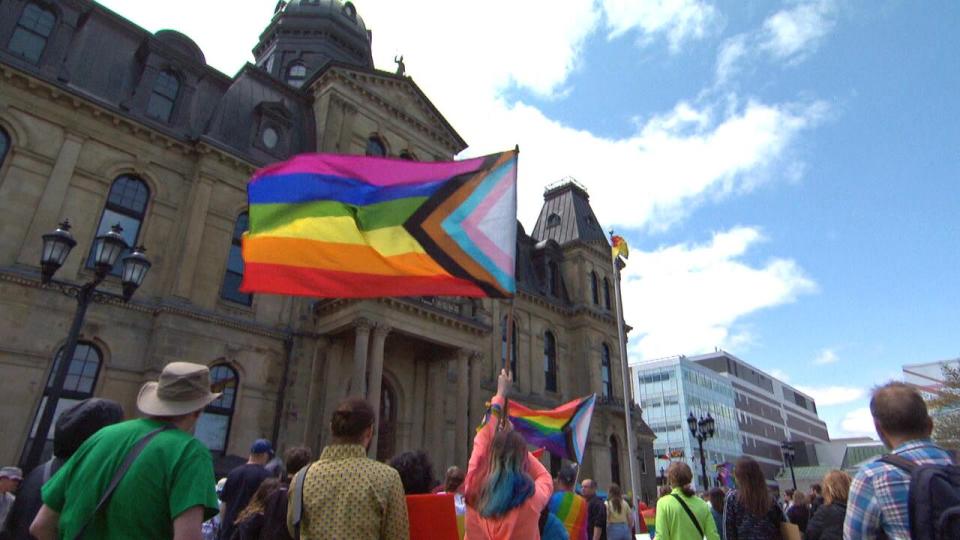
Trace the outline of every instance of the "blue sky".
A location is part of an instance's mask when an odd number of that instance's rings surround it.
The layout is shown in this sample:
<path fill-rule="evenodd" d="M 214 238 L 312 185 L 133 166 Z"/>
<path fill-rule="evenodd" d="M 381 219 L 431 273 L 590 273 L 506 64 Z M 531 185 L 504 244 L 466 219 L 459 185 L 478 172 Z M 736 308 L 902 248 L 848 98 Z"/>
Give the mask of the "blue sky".
<path fill-rule="evenodd" d="M 900 365 L 958 357 L 960 206 L 960 3 L 944 0 L 916 4 L 904 1 L 831 0 L 778 2 L 685 0 L 645 2 L 634 0 L 566 0 L 562 2 L 457 2 L 428 0 L 401 2 L 354 2 L 374 36 L 374 57 L 379 68 L 393 70 L 392 56 L 403 53 L 410 74 L 471 145 L 468 156 L 520 146 L 521 219 L 529 231 L 538 211 L 544 185 L 570 174 L 588 186 L 599 220 L 625 234 L 633 249 L 624 284 L 627 318 L 635 328 L 630 337 L 631 361 L 723 348 L 813 394 L 833 436 L 872 432 L 865 407 L 868 388 L 900 374 Z M 274 0 L 237 3 L 228 24 L 209 24 L 222 18 L 220 3 L 173 0 L 164 4 L 111 0 L 103 3 L 148 29 L 176 28 L 196 40 L 212 65 L 231 75 L 243 65 L 273 10 Z"/>

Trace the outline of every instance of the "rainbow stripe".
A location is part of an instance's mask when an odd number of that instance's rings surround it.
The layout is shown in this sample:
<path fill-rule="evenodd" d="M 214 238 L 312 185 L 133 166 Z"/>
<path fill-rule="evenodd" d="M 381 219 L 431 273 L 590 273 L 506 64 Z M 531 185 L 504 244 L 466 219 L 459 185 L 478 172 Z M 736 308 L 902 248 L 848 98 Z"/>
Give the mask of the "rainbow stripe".
<path fill-rule="evenodd" d="M 564 491 L 557 491 L 551 497 L 549 504 L 549 511 L 556 516 L 563 524 L 566 529 L 571 540 L 585 540 L 588 538 L 587 529 L 588 506 L 584 498 L 572 492 Z"/>
<path fill-rule="evenodd" d="M 507 409 L 509 418 L 515 430 L 521 433 L 530 445 L 543 447 L 552 454 L 580 463 L 586 446 L 586 442 L 595 402 L 595 394 L 587 397 L 575 400 L 550 410 L 534 410 L 513 401 L 509 402 Z"/>
<path fill-rule="evenodd" d="M 324 154 L 301 155 L 257 171 L 248 184 L 250 230 L 243 239 L 244 278 L 240 290 L 247 292 L 333 297 L 362 297 L 440 295 L 509 297 L 515 292 L 516 192 L 516 155 L 515 151 L 455 162 L 417 162 L 371 157 Z"/>

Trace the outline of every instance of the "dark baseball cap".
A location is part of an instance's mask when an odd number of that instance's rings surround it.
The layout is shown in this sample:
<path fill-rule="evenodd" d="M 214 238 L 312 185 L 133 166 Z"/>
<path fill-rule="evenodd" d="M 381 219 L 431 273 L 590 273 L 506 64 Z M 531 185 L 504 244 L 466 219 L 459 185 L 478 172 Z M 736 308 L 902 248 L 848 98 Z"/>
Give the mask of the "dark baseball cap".
<path fill-rule="evenodd" d="M 265 454 L 274 455 L 274 451 L 271 442 L 268 440 L 260 438 L 256 440 L 251 447 L 250 452 L 252 454 Z"/>
<path fill-rule="evenodd" d="M 572 465 L 563 465 L 557 475 L 557 480 L 562 483 L 566 485 L 570 485 L 574 484 L 576 480 L 577 472 L 576 468 Z"/>

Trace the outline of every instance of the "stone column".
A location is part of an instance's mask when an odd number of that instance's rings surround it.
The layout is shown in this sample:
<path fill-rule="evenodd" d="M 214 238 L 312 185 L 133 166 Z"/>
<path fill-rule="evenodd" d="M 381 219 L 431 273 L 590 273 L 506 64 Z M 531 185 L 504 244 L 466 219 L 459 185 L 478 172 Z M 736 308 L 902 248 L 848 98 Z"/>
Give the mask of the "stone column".
<path fill-rule="evenodd" d="M 192 188 L 187 205 L 184 227 L 182 231 L 182 247 L 177 262 L 177 268 L 174 280 L 173 295 L 188 301 L 192 296 L 193 279 L 198 263 L 202 258 L 200 252 L 206 224 L 206 219 L 213 188 L 213 182 L 199 175 Z M 231 231 L 236 224 L 235 220 L 231 225 Z"/>
<path fill-rule="evenodd" d="M 392 327 L 382 324 L 377 324 L 373 331 L 373 335 L 372 346 L 370 352 L 370 375 L 368 399 L 375 413 L 379 415 L 381 396 L 381 388 L 383 373 L 384 351 L 385 340 L 390 332 Z M 379 429 L 374 429 L 373 436 L 369 450 L 369 456 L 372 460 L 377 458 L 377 453 L 378 435 Z"/>
<path fill-rule="evenodd" d="M 40 240 L 42 235 L 54 231 L 59 220 L 65 217 L 60 215 L 73 174 L 84 142 L 84 138 L 73 133 L 67 133 L 59 151 L 49 178 L 45 185 L 35 213 L 21 248 L 19 261 L 32 265 L 36 265 L 40 258 L 41 244 Z"/>
<path fill-rule="evenodd" d="M 304 436 L 304 442 L 310 445 L 314 444 L 317 439 L 320 428 L 321 390 L 322 383 L 320 377 L 322 370 L 322 365 L 326 360 L 327 350 L 330 343 L 329 338 L 321 337 L 316 340 L 315 347 L 310 369 Z"/>
<path fill-rule="evenodd" d="M 468 438 L 469 400 L 469 360 L 475 353 L 462 349 L 457 352 L 456 360 L 457 364 L 457 384 L 455 428 L 456 432 L 455 439 L 455 451 L 454 460 L 456 464 L 466 468 L 468 458 L 467 454 Z"/>
<path fill-rule="evenodd" d="M 445 436 L 447 425 L 447 420 L 445 403 L 447 376 L 447 358 L 439 358 L 430 361 L 427 395 L 427 400 L 424 421 L 427 425 L 427 434 L 424 446 L 430 449 L 436 463 L 447 464 L 448 456 L 446 455 Z"/>
<path fill-rule="evenodd" d="M 354 362 L 350 393 L 351 395 L 361 397 L 366 397 L 366 373 L 370 332 L 372 326 L 369 320 L 363 318 L 359 318 L 354 322 L 355 330 Z"/>

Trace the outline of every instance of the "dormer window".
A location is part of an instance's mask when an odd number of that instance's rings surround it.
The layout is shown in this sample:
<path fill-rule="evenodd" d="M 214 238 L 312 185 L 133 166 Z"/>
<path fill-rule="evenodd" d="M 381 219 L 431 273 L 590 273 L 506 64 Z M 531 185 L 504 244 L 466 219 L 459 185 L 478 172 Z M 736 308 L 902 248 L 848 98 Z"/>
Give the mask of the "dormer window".
<path fill-rule="evenodd" d="M 288 67 L 286 81 L 291 86 L 299 88 L 304 84 L 306 78 L 307 72 L 306 66 L 301 63 L 295 63 Z"/>
<path fill-rule="evenodd" d="M 26 5 L 17 23 L 7 48 L 12 52 L 35 64 L 39 62 L 55 24 L 56 18 L 53 12 L 42 7 L 36 3 L 32 2 Z"/>
<path fill-rule="evenodd" d="M 165 122 L 169 122 L 171 118 L 178 93 L 180 84 L 179 80 L 173 72 L 168 70 L 164 70 L 159 73 L 154 83 L 154 86 L 147 105 L 147 115 L 152 118 Z"/>
<path fill-rule="evenodd" d="M 353 3 L 349 1 L 346 1 L 343 6 L 342 11 L 346 16 L 355 21 L 357 16 L 357 12 L 355 7 Z"/>
<path fill-rule="evenodd" d="M 548 228 L 559 226 L 561 223 L 561 219 L 559 215 L 555 213 L 551 213 L 547 219 L 547 224 L 546 224 Z"/>

